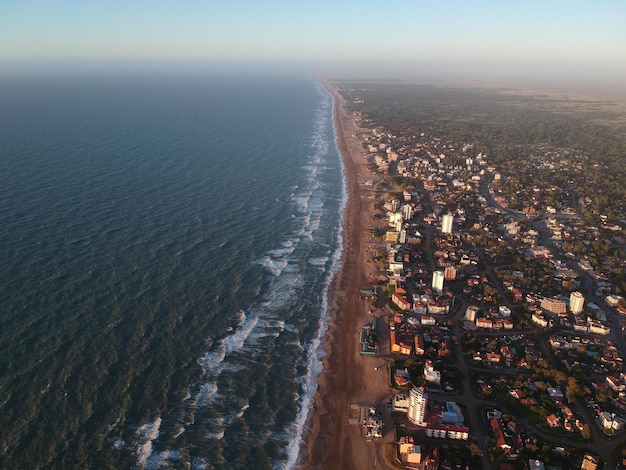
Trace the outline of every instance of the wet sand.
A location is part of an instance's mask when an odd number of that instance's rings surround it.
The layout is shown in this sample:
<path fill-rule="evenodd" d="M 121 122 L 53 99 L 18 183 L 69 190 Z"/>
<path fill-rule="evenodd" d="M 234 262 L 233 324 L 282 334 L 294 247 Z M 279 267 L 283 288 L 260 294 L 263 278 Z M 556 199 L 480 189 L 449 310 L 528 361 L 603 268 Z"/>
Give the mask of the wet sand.
<path fill-rule="evenodd" d="M 381 358 L 361 356 L 359 338 L 363 323 L 372 322 L 371 304 L 360 298 L 360 289 L 374 285 L 372 276 L 376 268 L 371 260 L 369 226 L 373 221 L 373 200 L 368 197 L 372 194 L 372 188 L 364 186 L 365 181 L 373 178 L 368 169 L 368 161 L 361 146 L 360 131 L 352 116 L 345 111 L 343 99 L 332 85 L 325 82 L 324 86 L 334 97 L 334 115 L 338 144 L 344 163 L 348 189 L 348 200 L 344 224 L 344 247 L 343 262 L 332 287 L 330 296 L 331 316 L 324 344 L 326 353 L 310 420 L 310 428 L 305 438 L 305 445 L 301 452 L 301 469 L 336 469 L 385 468 L 382 451 L 384 444 L 392 440 L 392 431 L 387 429 L 385 439 L 372 442 L 366 441 L 362 426 L 348 423 L 352 404 L 366 406 L 379 405 L 389 394 L 387 367 L 379 367 L 385 362 Z M 387 344 L 381 342 L 381 350 L 385 352 Z"/>

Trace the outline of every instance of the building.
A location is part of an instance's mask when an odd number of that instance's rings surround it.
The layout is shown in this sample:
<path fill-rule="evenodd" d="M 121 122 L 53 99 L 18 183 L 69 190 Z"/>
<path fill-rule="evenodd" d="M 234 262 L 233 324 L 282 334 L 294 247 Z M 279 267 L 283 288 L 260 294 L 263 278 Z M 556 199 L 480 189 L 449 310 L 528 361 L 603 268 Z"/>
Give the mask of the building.
<path fill-rule="evenodd" d="M 577 291 L 570 294 L 570 311 L 575 314 L 581 313 L 583 311 L 585 299 L 583 294 Z"/>
<path fill-rule="evenodd" d="M 598 466 L 598 459 L 595 457 L 589 454 L 585 454 L 583 460 L 581 464 L 581 470 L 596 470 Z"/>
<path fill-rule="evenodd" d="M 475 322 L 477 314 L 479 311 L 478 307 L 474 306 L 468 306 L 465 313 L 465 319 L 466 319 L 471 322 Z"/>
<path fill-rule="evenodd" d="M 604 428 L 604 429 L 609 430 L 617 431 L 623 428 L 624 424 L 625 423 L 623 419 L 617 416 L 613 413 L 605 412 L 601 412 L 599 416 L 600 421 Z"/>
<path fill-rule="evenodd" d="M 441 231 L 443 233 L 447 234 L 451 234 L 454 221 L 454 218 L 452 214 L 446 214 L 442 216 Z"/>
<path fill-rule="evenodd" d="M 439 451 L 439 447 L 431 447 L 425 457 L 424 462 L 424 470 L 435 470 L 439 469 L 440 462 Z"/>
<path fill-rule="evenodd" d="M 412 388 L 409 393 L 409 403 L 407 415 L 408 419 L 413 423 L 419 426 L 423 425 L 426 412 L 426 407 L 428 398 L 426 393 L 423 388 Z"/>
<path fill-rule="evenodd" d="M 426 360 L 424 367 L 424 378 L 426 382 L 433 383 L 440 386 L 441 378 L 441 372 L 434 369 L 433 364 L 431 360 Z"/>
<path fill-rule="evenodd" d="M 491 428 L 493 433 L 493 436 L 497 446 L 507 452 L 511 449 L 511 446 L 507 443 L 505 439 L 503 429 L 500 420 L 493 417 L 490 421 Z"/>
<path fill-rule="evenodd" d="M 543 461 L 536 459 L 530 459 L 528 462 L 528 468 L 531 470 L 545 470 L 545 465 Z"/>
<path fill-rule="evenodd" d="M 421 333 L 414 336 L 414 351 L 417 356 L 421 356 L 425 354 L 424 340 L 423 333 L 422 335 Z"/>
<path fill-rule="evenodd" d="M 558 315 L 567 313 L 567 307 L 566 303 L 560 300 L 552 298 L 545 298 L 541 300 L 540 308 L 550 313 Z"/>
<path fill-rule="evenodd" d="M 445 268 L 444 273 L 444 278 L 450 280 L 454 280 L 458 277 L 458 272 L 457 268 L 450 266 Z"/>
<path fill-rule="evenodd" d="M 504 305 L 500 305 L 498 311 L 499 315 L 505 318 L 507 318 L 511 316 L 511 310 L 508 306 Z"/>
<path fill-rule="evenodd" d="M 413 214 L 413 207 L 409 204 L 404 204 L 402 208 L 403 219 L 408 221 L 412 218 Z"/>
<path fill-rule="evenodd" d="M 405 393 L 398 393 L 392 397 L 392 412 L 406 413 L 408 412 L 409 404 L 409 395 Z"/>
<path fill-rule="evenodd" d="M 541 327 L 545 328 L 548 326 L 548 322 L 543 315 L 542 315 L 538 313 L 534 313 L 531 318 L 534 324 L 535 324 Z"/>
<path fill-rule="evenodd" d="M 444 281 L 445 276 L 443 271 L 434 271 L 433 274 L 432 285 L 432 289 L 438 294 L 442 293 L 443 289 Z"/>
<path fill-rule="evenodd" d="M 402 289 L 397 289 L 392 295 L 392 299 L 393 303 L 401 309 L 405 311 L 410 311 L 412 307 L 411 304 L 404 296 L 407 292 Z"/>

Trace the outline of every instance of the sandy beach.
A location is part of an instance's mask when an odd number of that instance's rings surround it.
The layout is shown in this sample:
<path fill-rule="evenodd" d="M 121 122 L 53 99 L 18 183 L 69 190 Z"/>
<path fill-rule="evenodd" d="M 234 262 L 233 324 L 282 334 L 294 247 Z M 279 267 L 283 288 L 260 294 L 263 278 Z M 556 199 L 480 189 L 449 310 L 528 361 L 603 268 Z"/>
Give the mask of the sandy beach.
<path fill-rule="evenodd" d="M 339 149 L 343 158 L 348 186 L 348 203 L 345 216 L 344 235 L 344 254 L 342 267 L 338 273 L 331 294 L 331 318 L 325 341 L 326 353 L 310 420 L 310 429 L 301 453 L 301 469 L 387 468 L 383 460 L 383 446 L 392 440 L 392 431 L 385 428 L 385 439 L 367 443 L 362 426 L 349 423 L 351 405 L 371 406 L 381 404 L 389 394 L 387 367 L 379 367 L 385 363 L 383 358 L 361 356 L 359 338 L 363 324 L 372 321 L 371 304 L 361 299 L 359 289 L 373 286 L 372 275 L 375 267 L 371 259 L 369 236 L 369 225 L 373 223 L 373 200 L 367 197 L 372 190 L 365 187 L 364 182 L 373 177 L 368 170 L 368 161 L 362 149 L 355 120 L 345 111 L 343 99 L 330 83 L 322 83 L 334 97 L 334 116 Z M 381 337 L 381 351 L 388 345 Z"/>

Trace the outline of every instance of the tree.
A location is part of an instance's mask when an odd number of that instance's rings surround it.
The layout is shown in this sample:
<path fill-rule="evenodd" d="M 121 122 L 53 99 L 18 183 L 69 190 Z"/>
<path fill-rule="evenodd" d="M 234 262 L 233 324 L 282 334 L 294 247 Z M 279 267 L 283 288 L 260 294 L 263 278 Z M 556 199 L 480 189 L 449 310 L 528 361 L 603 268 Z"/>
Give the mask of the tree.
<path fill-rule="evenodd" d="M 576 378 L 572 377 L 567 377 L 566 393 L 566 397 L 569 402 L 574 402 L 577 397 L 581 395 L 581 389 Z"/>
<path fill-rule="evenodd" d="M 471 443 L 468 448 L 472 457 L 475 457 L 482 458 L 484 454 L 483 453 L 479 446 L 475 443 Z"/>

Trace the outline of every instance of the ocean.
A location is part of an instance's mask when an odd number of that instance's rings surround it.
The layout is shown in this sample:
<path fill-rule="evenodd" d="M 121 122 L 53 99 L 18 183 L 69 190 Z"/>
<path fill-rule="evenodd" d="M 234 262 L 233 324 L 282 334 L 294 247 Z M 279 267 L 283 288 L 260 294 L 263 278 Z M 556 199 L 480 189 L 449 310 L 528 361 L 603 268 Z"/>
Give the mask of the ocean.
<path fill-rule="evenodd" d="M 328 314 L 328 289 L 342 256 L 341 229 L 346 200 L 345 179 L 334 133 L 331 97 L 318 82 L 297 76 L 256 74 L 181 73 L 42 74 L 2 75 L 0 85 L 0 468 L 97 468 L 288 469 L 295 465 L 315 390 Z"/>

